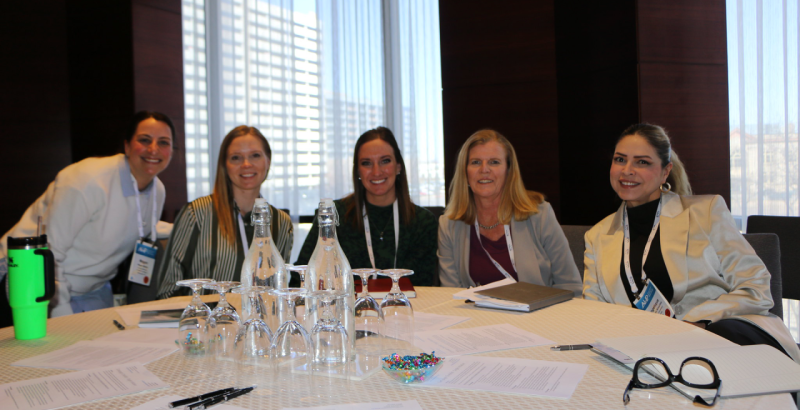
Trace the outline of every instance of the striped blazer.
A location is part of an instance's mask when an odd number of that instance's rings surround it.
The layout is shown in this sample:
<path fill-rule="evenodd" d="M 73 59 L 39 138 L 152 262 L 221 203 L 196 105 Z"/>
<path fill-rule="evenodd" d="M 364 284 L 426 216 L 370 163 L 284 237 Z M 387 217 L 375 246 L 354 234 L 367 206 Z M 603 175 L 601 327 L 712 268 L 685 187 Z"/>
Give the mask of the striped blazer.
<path fill-rule="evenodd" d="M 160 273 L 161 279 L 158 294 L 159 299 L 167 298 L 175 295 L 180 289 L 175 283 L 180 280 L 195 278 L 209 278 L 219 281 L 239 281 L 241 274 L 241 270 L 246 254 L 239 237 L 239 231 L 236 227 L 237 241 L 232 243 L 222 235 L 219 229 L 218 216 L 214 209 L 211 196 L 206 196 L 197 199 L 184 206 L 177 217 L 167 245 Z M 284 260 L 289 260 L 293 243 L 293 228 L 289 215 L 270 205 L 271 213 L 271 231 L 272 239 Z"/>

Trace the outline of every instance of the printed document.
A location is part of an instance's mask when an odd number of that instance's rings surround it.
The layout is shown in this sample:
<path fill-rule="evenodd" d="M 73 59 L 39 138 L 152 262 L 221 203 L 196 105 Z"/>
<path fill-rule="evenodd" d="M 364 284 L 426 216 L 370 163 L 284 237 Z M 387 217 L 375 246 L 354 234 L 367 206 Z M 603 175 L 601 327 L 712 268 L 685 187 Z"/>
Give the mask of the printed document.
<path fill-rule="evenodd" d="M 393 402 L 361 403 L 355 403 L 332 405 L 313 407 L 291 408 L 284 408 L 281 410 L 422 410 L 422 408 L 416 400 L 409 400 L 411 401 Z"/>
<path fill-rule="evenodd" d="M 168 386 L 139 363 L 119 366 L 113 366 L 64 374 L 0 385 L 0 408 L 7 410 L 35 410 L 54 409 L 79 403 L 135 393 Z"/>
<path fill-rule="evenodd" d="M 438 356 L 444 357 L 535 346 L 554 344 L 554 342 L 532 333 L 520 329 L 510 324 L 495 325 L 461 329 L 451 329 L 415 333 L 415 345 L 427 352 L 435 351 Z"/>
<path fill-rule="evenodd" d="M 111 342 L 101 341 L 79 341 L 71 346 L 41 355 L 25 359 L 12 363 L 13 366 L 52 368 L 76 370 L 84 370 L 114 365 L 120 365 L 128 363 L 141 363 L 145 364 L 170 354 L 179 349 L 174 343 L 170 345 L 145 343 L 123 342 L 115 341 Z"/>
<path fill-rule="evenodd" d="M 175 341 L 179 335 L 178 331 L 174 329 L 154 328 L 132 328 L 116 332 L 94 339 L 94 341 L 113 342 L 126 342 L 149 343 L 169 345 L 175 346 Z"/>
<path fill-rule="evenodd" d="M 422 332 L 427 331 L 440 330 L 471 319 L 468 317 L 434 314 L 422 312 L 414 312 L 414 320 L 415 332 Z"/>
<path fill-rule="evenodd" d="M 453 388 L 533 395 L 569 399 L 588 369 L 588 364 L 567 363 L 511 358 L 468 356 L 446 357 L 442 368 L 431 378 L 420 386 Z"/>

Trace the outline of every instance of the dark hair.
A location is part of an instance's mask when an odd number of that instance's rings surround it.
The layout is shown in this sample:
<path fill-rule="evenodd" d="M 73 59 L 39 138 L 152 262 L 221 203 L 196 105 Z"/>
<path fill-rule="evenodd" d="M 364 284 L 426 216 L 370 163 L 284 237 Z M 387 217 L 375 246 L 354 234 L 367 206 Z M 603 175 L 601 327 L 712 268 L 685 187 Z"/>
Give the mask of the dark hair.
<path fill-rule="evenodd" d="M 217 212 L 218 217 L 219 229 L 224 237 L 225 237 L 232 243 L 236 243 L 237 240 L 232 217 L 233 213 L 233 193 L 231 180 L 226 168 L 227 160 L 227 152 L 233 140 L 241 136 L 251 135 L 260 140 L 267 157 L 271 163 L 271 148 L 268 142 L 261 132 L 257 128 L 244 125 L 240 125 L 229 132 L 222 141 L 217 162 L 217 167 L 214 185 L 212 195 L 212 203 Z M 269 170 L 269 166 L 266 171 L 264 180 L 266 180 Z"/>
<path fill-rule="evenodd" d="M 408 225 L 415 216 L 415 209 L 410 197 L 405 163 L 395 138 L 391 130 L 381 126 L 365 132 L 358 139 L 355 146 L 353 160 L 352 178 L 354 189 L 354 193 L 344 198 L 346 205 L 345 219 L 350 221 L 356 229 L 360 230 L 364 229 L 361 211 L 366 204 L 366 189 L 358 176 L 359 154 L 361 147 L 366 143 L 373 140 L 379 139 L 389 144 L 393 150 L 395 160 L 401 167 L 400 174 L 396 176 L 394 187 L 399 209 L 400 219 L 404 225 Z"/>
<path fill-rule="evenodd" d="M 678 157 L 677 153 L 671 149 L 671 142 L 665 129 L 657 125 L 646 123 L 638 123 L 630 126 L 621 134 L 617 142 L 630 135 L 637 135 L 645 139 L 654 149 L 661 162 L 662 169 L 672 162 L 673 167 L 667 179 L 672 191 L 680 195 L 691 195 L 692 193 L 690 184 L 684 166 Z"/>
<path fill-rule="evenodd" d="M 140 111 L 135 113 L 127 127 L 123 136 L 123 142 L 131 142 L 140 123 L 145 120 L 152 118 L 158 121 L 166 123 L 169 127 L 172 134 L 173 146 L 174 148 L 174 141 L 176 137 L 174 124 L 168 116 L 162 113 L 154 111 Z"/>

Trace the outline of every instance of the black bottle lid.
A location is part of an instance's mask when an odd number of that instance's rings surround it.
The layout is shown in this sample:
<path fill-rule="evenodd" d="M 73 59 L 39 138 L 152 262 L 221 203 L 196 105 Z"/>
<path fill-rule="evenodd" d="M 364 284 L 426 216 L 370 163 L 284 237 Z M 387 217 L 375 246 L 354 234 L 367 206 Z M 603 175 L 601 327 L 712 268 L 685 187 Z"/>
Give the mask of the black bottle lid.
<path fill-rule="evenodd" d="M 42 235 L 37 237 L 22 237 L 18 238 L 8 237 L 8 249 L 22 249 L 39 248 L 43 248 L 47 246 L 47 235 Z"/>

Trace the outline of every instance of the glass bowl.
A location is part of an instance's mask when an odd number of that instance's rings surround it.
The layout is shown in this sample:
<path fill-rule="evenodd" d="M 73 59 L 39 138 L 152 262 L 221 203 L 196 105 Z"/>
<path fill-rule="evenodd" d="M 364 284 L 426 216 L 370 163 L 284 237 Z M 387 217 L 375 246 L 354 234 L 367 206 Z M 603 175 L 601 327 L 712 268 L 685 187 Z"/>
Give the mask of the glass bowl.
<path fill-rule="evenodd" d="M 418 356 L 405 356 L 401 358 L 399 355 L 395 354 L 382 360 L 382 370 L 386 373 L 393 379 L 404 384 L 423 383 L 435 374 L 442 366 L 444 358 L 428 355 L 424 353 Z M 417 360 L 416 365 L 409 365 L 408 362 L 413 359 Z"/>

